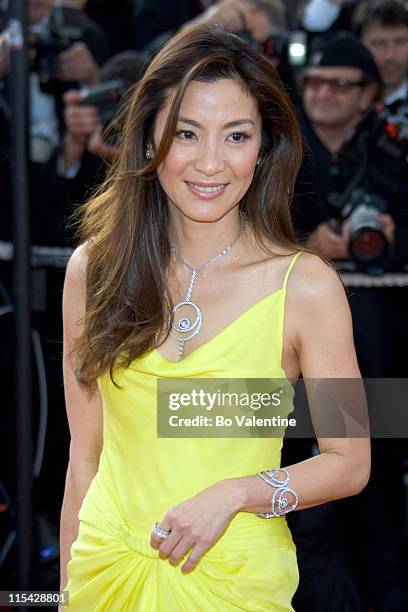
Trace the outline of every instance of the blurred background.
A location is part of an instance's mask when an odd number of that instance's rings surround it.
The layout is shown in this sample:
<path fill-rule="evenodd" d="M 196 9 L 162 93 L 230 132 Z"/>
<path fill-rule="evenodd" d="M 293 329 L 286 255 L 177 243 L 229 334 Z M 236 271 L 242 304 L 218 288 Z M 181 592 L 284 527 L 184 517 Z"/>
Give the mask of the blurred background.
<path fill-rule="evenodd" d="M 303 132 L 305 153 L 292 201 L 292 217 L 299 240 L 335 262 L 348 289 L 358 359 L 362 375 L 367 378 L 408 378 L 408 267 L 408 10 L 405 2 L 394 0 L 140 0 L 0 1 L 0 552 L 0 583 L 2 589 L 59 590 L 59 518 L 69 451 L 69 433 L 63 397 L 61 301 L 66 261 L 76 244 L 74 213 L 102 180 L 119 147 L 120 134 L 108 127 L 155 54 L 177 31 L 198 22 L 216 25 L 245 39 L 266 55 L 277 70 L 297 110 Z M 301 580 L 293 605 L 297 611 L 390 612 L 408 610 L 408 567 L 407 524 L 408 444 L 396 434 L 394 438 L 372 440 L 372 477 L 360 496 L 288 516 L 298 551 Z M 313 440 L 287 440 L 282 465 L 304 459 L 317 449 Z"/>

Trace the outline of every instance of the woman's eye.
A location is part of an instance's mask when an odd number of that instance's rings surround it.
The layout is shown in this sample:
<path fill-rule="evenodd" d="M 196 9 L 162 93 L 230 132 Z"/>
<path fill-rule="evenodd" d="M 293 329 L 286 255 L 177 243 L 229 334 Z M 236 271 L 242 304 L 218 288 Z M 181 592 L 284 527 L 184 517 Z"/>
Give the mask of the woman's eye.
<path fill-rule="evenodd" d="M 242 142 L 250 138 L 250 137 L 247 133 L 243 132 L 233 132 L 229 137 L 233 142 L 237 143 Z"/>
<path fill-rule="evenodd" d="M 182 139 L 183 140 L 192 140 L 195 136 L 195 134 L 191 131 L 185 130 L 181 130 L 177 132 L 176 131 L 176 136 Z"/>

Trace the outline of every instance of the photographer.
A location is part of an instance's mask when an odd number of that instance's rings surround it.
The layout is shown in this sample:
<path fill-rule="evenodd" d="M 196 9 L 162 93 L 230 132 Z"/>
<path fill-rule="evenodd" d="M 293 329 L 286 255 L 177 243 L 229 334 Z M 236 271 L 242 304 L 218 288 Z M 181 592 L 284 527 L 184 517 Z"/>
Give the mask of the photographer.
<path fill-rule="evenodd" d="M 155 54 L 175 33 L 179 29 L 185 29 L 199 23 L 210 25 L 216 25 L 230 32 L 241 33 L 245 32 L 253 41 L 262 44 L 272 35 L 286 31 L 285 11 L 281 0 L 223 0 L 215 3 L 206 3 L 213 5 L 201 12 L 197 9 L 197 2 L 190 2 L 192 12 L 191 16 L 186 10 L 185 18 L 174 23 L 172 27 L 154 37 L 143 47 L 143 51 L 149 55 Z M 136 44 L 142 37 L 134 31 L 131 45 L 134 49 Z M 150 5 L 144 9 L 148 15 L 152 9 Z M 178 13 L 179 7 L 175 11 L 173 17 Z M 140 18 L 143 24 L 143 17 L 141 13 Z M 143 9 L 139 7 L 139 13 Z"/>
<path fill-rule="evenodd" d="M 109 52 L 103 30 L 78 9 L 62 4 L 54 4 L 53 0 L 29 0 L 28 5 L 29 32 L 30 88 L 30 158 L 35 163 L 45 163 L 54 146 L 59 142 L 59 135 L 62 128 L 62 94 L 68 89 L 79 84 L 92 85 L 99 81 L 99 66 L 109 58 Z M 0 79 L 6 79 L 8 72 L 8 29 L 7 12 L 0 19 Z"/>
<path fill-rule="evenodd" d="M 143 54 L 135 52 L 125 52 L 115 56 L 100 69 L 101 84 L 95 87 L 68 91 L 64 96 L 64 117 L 66 129 L 60 145 L 56 148 L 47 165 L 42 176 L 41 191 L 44 194 L 41 209 L 42 242 L 48 245 L 66 246 L 72 244 L 73 232 L 68 221 L 75 207 L 86 200 L 92 189 L 98 185 L 104 177 L 106 166 L 118 151 L 111 135 L 108 139 L 106 131 L 119 106 L 125 99 L 124 94 L 141 76 L 146 60 Z"/>
<path fill-rule="evenodd" d="M 240 32 L 245 31 L 250 32 L 253 40 L 259 43 L 264 43 L 273 33 L 285 31 L 286 27 L 285 16 L 283 6 L 280 0 L 223 0 L 207 10 L 203 13 L 183 26 L 185 28 L 196 23 L 201 23 L 210 25 L 216 24 L 231 32 Z"/>
<path fill-rule="evenodd" d="M 92 85 L 99 81 L 99 65 L 108 59 L 108 49 L 103 31 L 86 17 L 80 10 L 60 5 L 53 8 L 53 0 L 44 0 L 37 2 L 30 0 L 29 5 L 31 74 L 30 79 L 31 111 L 31 160 L 40 164 L 46 162 L 54 146 L 58 144 L 62 123 L 62 95 L 68 89 L 79 84 Z"/>
<path fill-rule="evenodd" d="M 99 65 L 108 59 L 109 55 L 104 33 L 98 26 L 90 21 L 82 11 L 62 4 L 57 4 L 50 0 L 28 0 L 30 77 L 29 86 L 29 127 L 30 187 L 31 227 L 32 243 L 41 245 L 42 228 L 39 212 L 42 206 L 43 196 L 41 189 L 42 174 L 53 150 L 59 144 L 63 129 L 63 95 L 65 91 L 81 84 L 92 84 L 99 81 Z"/>
<path fill-rule="evenodd" d="M 71 3 L 57 2 L 53 0 L 28 0 L 28 14 L 31 34 L 30 41 L 35 50 L 36 44 L 43 42 L 46 35 L 51 36 L 54 43 L 66 44 L 66 49 L 57 55 L 59 76 L 61 81 L 78 82 L 90 84 L 98 82 L 98 66 L 108 59 L 109 51 L 105 34 L 102 28 L 78 8 L 73 7 Z M 54 49 L 50 48 L 50 52 Z"/>
<path fill-rule="evenodd" d="M 407 211 L 408 187 L 406 179 L 406 159 L 403 148 L 389 139 L 384 124 L 372 110 L 372 105 L 381 93 L 381 79 L 371 54 L 350 34 L 340 32 L 325 35 L 316 40 L 311 52 L 309 64 L 302 76 L 303 123 L 306 139 L 316 161 L 320 200 L 324 203 L 324 217 L 309 237 L 309 244 L 330 259 L 348 260 L 352 256 L 363 269 L 377 273 L 383 269 L 397 268 L 407 263 Z M 384 376 L 387 369 L 388 354 L 382 332 L 386 305 L 384 290 L 360 288 L 353 292 L 350 302 L 354 318 L 357 351 L 364 376 Z M 358 214 L 365 210 L 370 214 L 370 224 L 376 224 L 376 231 L 354 235 L 353 225 L 358 226 Z M 357 211 L 359 203 L 368 207 Z"/>
<path fill-rule="evenodd" d="M 368 50 L 352 34 L 336 32 L 315 39 L 308 66 L 302 74 L 301 87 L 304 112 L 303 121 L 307 143 L 315 159 L 320 198 L 324 205 L 321 221 L 309 237 L 309 245 L 327 257 L 340 260 L 358 259 L 352 237 L 356 211 L 369 203 L 369 232 L 360 234 L 368 240 L 361 246 L 359 267 L 370 272 L 402 266 L 407 263 L 408 190 L 406 153 L 401 143 L 391 141 L 384 122 L 373 110 L 373 104 L 381 95 L 381 79 L 377 68 Z M 349 553 L 369 604 L 381 612 L 408 609 L 406 582 L 401 565 L 401 550 L 403 538 L 405 497 L 401 448 L 397 440 L 373 440 L 372 476 L 365 492 L 354 500 L 337 506 L 344 525 L 352 523 L 351 517 L 362 516 L 353 533 L 346 526 L 344 531 Z M 398 376 L 397 368 L 405 367 L 397 354 L 404 336 L 406 314 L 402 313 L 392 291 L 387 287 L 358 287 L 351 289 L 349 300 L 352 314 L 354 337 L 360 369 L 363 376 L 376 378 Z M 393 504 L 379 504 L 379 500 L 387 498 L 387 490 L 393 490 Z M 381 252 L 372 260 L 372 251 L 379 246 Z M 398 288 L 401 301 L 406 293 L 406 288 Z M 385 522 L 388 526 L 385 532 L 378 526 Z M 390 254 L 384 258 L 387 249 Z"/>
<path fill-rule="evenodd" d="M 86 84 L 96 83 L 99 79 L 99 64 L 108 59 L 108 51 L 103 31 L 77 9 L 59 4 L 53 7 L 53 0 L 29 0 L 28 5 L 29 29 L 29 61 L 30 65 L 29 86 L 29 192 L 31 211 L 31 235 L 33 244 L 41 244 L 42 227 L 39 219 L 43 196 L 41 189 L 42 172 L 52 152 L 59 142 L 63 129 L 63 105 L 62 98 L 64 91 L 81 83 Z M 0 38 L 0 89 L 4 84 L 4 98 L 7 98 L 9 65 L 8 64 L 9 42 L 7 13 L 4 13 L 4 29 Z M 3 204 L 2 219 L 6 219 L 2 228 L 2 238 L 10 239 L 9 220 L 11 216 L 9 199 L 3 191 Z M 5 131 L 2 130 L 0 148 L 4 150 Z M 7 126 L 7 120 L 2 103 L 2 120 Z"/>
<path fill-rule="evenodd" d="M 198 23 L 216 24 L 232 32 L 247 30 L 251 20 L 254 28 L 257 21 L 260 34 L 270 23 L 270 15 L 276 16 L 277 12 L 281 13 L 276 24 L 278 28 L 285 19 L 284 1 L 280 0 L 184 0 L 140 0 L 134 9 L 133 24 L 130 41 L 130 47 L 150 53 L 152 49 L 157 50 L 181 28 Z M 253 37 L 258 40 L 257 34 Z"/>

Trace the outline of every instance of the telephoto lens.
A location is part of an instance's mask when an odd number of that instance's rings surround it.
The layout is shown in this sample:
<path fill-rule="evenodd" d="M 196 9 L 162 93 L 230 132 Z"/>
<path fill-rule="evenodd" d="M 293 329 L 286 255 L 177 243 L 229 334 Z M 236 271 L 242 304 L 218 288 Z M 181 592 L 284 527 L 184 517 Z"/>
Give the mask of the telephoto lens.
<path fill-rule="evenodd" d="M 382 273 L 390 253 L 390 245 L 384 232 L 382 224 L 378 217 L 379 214 L 385 211 L 386 207 L 385 201 L 378 196 L 362 190 L 355 190 L 359 193 L 354 193 L 354 201 L 352 210 L 348 217 L 350 234 L 349 241 L 349 253 L 352 260 L 366 271 L 370 273 Z"/>

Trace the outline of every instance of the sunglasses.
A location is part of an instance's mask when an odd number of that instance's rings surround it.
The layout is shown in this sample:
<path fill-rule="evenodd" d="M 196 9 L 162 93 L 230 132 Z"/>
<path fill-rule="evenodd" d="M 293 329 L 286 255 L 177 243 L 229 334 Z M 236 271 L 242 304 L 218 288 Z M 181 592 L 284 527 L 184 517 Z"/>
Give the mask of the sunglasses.
<path fill-rule="evenodd" d="M 316 76 L 305 76 L 303 80 L 303 85 L 311 88 L 312 90 L 317 91 L 324 85 L 327 85 L 332 92 L 336 94 L 348 93 L 356 87 L 362 87 L 366 84 L 366 80 L 353 81 L 348 79 L 340 78 L 327 79 Z"/>

